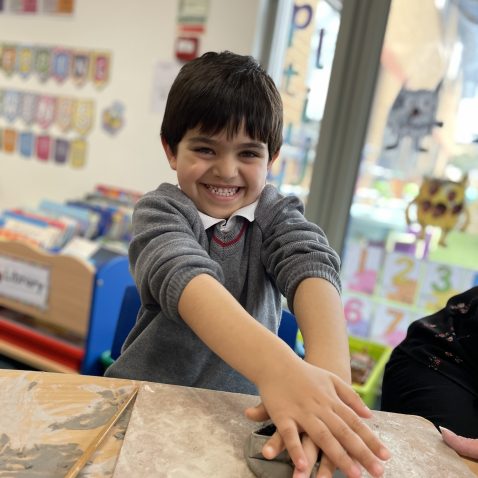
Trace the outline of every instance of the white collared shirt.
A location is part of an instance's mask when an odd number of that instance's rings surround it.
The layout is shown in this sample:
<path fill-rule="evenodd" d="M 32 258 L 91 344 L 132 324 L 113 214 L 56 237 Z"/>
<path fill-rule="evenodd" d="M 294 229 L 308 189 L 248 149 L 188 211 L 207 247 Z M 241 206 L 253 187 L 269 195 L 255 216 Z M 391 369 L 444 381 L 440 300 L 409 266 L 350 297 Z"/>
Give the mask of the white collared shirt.
<path fill-rule="evenodd" d="M 205 214 L 200 211 L 198 211 L 200 217 L 203 223 L 205 230 L 219 223 L 222 231 L 227 232 L 232 228 L 235 222 L 235 217 L 238 216 L 244 217 L 246 219 L 250 222 L 254 222 L 254 216 L 257 205 L 259 200 L 258 200 L 236 211 L 227 219 L 222 219 L 214 218 Z"/>

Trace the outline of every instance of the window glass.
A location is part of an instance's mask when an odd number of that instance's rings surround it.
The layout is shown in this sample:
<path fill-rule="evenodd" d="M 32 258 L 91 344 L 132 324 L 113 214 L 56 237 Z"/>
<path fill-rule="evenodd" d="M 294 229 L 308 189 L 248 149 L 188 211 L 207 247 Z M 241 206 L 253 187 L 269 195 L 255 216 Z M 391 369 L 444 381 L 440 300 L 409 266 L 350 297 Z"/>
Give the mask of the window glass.
<path fill-rule="evenodd" d="M 444 306 L 449 297 L 478 283 L 478 87 L 478 2 L 465 0 L 393 0 L 381 57 L 380 70 L 350 214 L 343 256 L 344 303 L 350 332 L 394 346 L 402 339 L 410 322 Z"/>
<path fill-rule="evenodd" d="M 284 105 L 284 143 L 281 151 L 280 160 L 276 162 L 269 178 L 270 182 L 274 184 L 285 194 L 294 193 L 306 203 L 309 190 L 315 153 L 324 109 L 340 21 L 340 12 L 325 1 L 314 0 L 306 3 L 294 4 L 288 37 L 281 82 L 279 86 Z"/>

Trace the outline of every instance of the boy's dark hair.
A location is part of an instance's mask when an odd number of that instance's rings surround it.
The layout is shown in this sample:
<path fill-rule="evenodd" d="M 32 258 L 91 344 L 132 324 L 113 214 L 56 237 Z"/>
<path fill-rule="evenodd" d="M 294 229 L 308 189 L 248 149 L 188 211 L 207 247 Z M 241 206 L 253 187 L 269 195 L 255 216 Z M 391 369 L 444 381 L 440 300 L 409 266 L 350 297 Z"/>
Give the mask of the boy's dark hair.
<path fill-rule="evenodd" d="M 240 55 L 225 51 L 220 53 L 208 52 L 184 65 L 172 85 L 168 97 L 161 129 L 161 135 L 175 155 L 178 144 L 189 129 L 200 127 L 201 132 L 208 134 L 216 134 L 225 130 L 230 137 L 237 133 L 243 124 L 247 135 L 268 145 L 269 159 L 278 152 L 282 144 L 283 115 L 281 97 L 272 79 L 253 57 Z"/>

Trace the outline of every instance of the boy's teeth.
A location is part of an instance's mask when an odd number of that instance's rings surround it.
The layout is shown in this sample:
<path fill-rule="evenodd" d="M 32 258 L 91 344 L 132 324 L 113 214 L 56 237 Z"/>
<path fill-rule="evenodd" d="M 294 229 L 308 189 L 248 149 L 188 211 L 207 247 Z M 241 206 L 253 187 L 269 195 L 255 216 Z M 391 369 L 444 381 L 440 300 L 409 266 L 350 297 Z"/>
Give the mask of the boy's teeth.
<path fill-rule="evenodd" d="M 237 192 L 239 188 L 235 187 L 228 188 L 212 186 L 213 185 L 207 185 L 207 188 L 214 194 L 222 196 L 232 196 L 237 193 Z"/>

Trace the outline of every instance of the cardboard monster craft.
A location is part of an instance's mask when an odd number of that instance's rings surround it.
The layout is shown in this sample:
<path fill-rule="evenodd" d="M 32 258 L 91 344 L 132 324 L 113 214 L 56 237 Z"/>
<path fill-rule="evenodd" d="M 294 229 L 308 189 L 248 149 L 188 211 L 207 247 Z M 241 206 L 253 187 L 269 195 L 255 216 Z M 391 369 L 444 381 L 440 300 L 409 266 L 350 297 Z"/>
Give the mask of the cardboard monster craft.
<path fill-rule="evenodd" d="M 460 182 L 456 182 L 446 179 L 441 179 L 433 177 L 424 177 L 417 196 L 410 202 L 405 211 L 407 224 L 410 225 L 412 221 L 410 214 L 411 205 L 416 204 L 416 221 L 421 227 L 420 238 L 424 239 L 425 231 L 427 226 L 434 226 L 441 229 L 439 245 L 446 246 L 446 238 L 449 232 L 459 225 L 461 231 L 465 231 L 469 223 L 469 211 L 466 207 L 465 202 L 465 194 L 467 182 L 467 175 L 465 175 Z"/>

